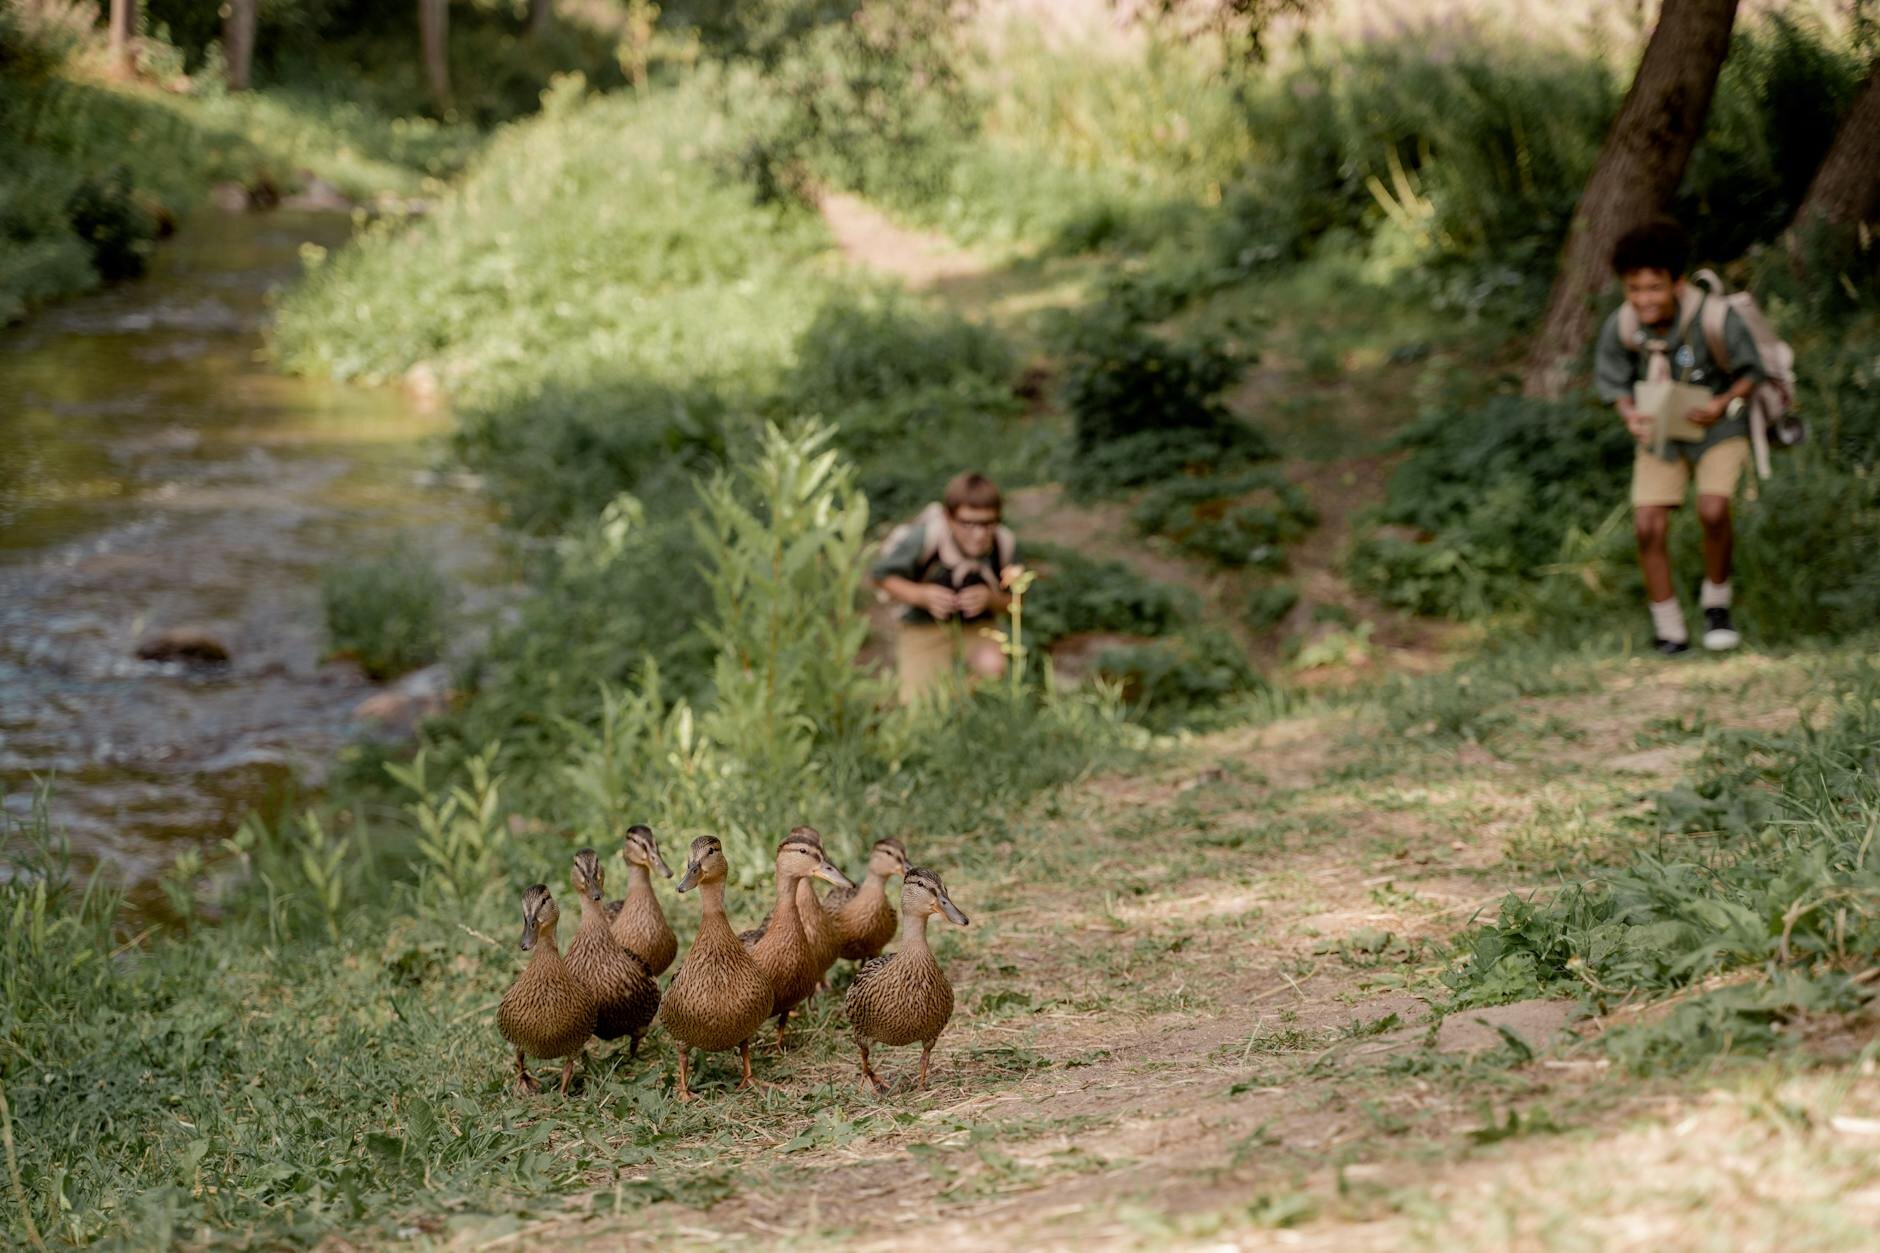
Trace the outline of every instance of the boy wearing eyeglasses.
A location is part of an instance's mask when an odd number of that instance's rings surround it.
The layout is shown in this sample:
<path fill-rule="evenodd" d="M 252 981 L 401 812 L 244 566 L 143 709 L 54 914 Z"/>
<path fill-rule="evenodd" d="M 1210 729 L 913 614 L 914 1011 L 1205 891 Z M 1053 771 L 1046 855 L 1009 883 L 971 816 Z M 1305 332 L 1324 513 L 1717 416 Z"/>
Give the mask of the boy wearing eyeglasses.
<path fill-rule="evenodd" d="M 902 702 L 907 703 L 962 666 L 973 679 L 996 678 L 1004 674 L 1006 659 L 998 641 L 982 631 L 1010 608 L 1010 596 L 1002 585 L 1002 575 L 1018 561 L 1014 534 L 1001 524 L 1002 496 L 995 484 L 977 472 L 963 472 L 948 482 L 942 501 L 929 505 L 917 518 L 891 532 L 868 576 L 882 594 L 897 604 L 896 664 Z"/>

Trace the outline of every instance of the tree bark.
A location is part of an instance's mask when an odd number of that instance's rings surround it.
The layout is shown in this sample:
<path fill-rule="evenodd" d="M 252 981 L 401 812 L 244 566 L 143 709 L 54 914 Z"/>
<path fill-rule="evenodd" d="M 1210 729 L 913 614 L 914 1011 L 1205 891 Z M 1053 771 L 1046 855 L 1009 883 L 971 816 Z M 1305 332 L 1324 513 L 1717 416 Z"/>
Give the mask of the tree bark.
<path fill-rule="evenodd" d="M 119 73 L 128 75 L 134 72 L 134 44 L 138 21 L 138 0 L 110 0 L 108 24 L 108 49 L 112 66 Z"/>
<path fill-rule="evenodd" d="M 554 11 L 553 0 L 530 0 L 527 27 L 527 33 L 530 38 L 536 38 L 545 33 L 552 23 Z"/>
<path fill-rule="evenodd" d="M 233 91 L 250 90 L 252 65 L 256 34 L 258 0 L 227 0 L 227 13 L 224 24 L 224 51 L 226 62 L 228 88 Z"/>
<path fill-rule="evenodd" d="M 427 85 L 435 107 L 441 111 L 448 107 L 450 100 L 448 50 L 448 0 L 418 0 L 421 49 Z"/>
<path fill-rule="evenodd" d="M 1876 61 L 1795 216 L 1793 228 L 1799 230 L 1818 221 L 1845 228 L 1880 222 L 1880 60 Z"/>
<path fill-rule="evenodd" d="M 1661 16 L 1573 216 L 1544 318 L 1525 365 L 1524 388 L 1527 395 L 1557 397 L 1568 388 L 1574 367 L 1596 326 L 1592 302 L 1608 283 L 1611 248 L 1625 231 L 1669 208 L 1703 128 L 1729 42 L 1738 0 L 1664 0 Z"/>

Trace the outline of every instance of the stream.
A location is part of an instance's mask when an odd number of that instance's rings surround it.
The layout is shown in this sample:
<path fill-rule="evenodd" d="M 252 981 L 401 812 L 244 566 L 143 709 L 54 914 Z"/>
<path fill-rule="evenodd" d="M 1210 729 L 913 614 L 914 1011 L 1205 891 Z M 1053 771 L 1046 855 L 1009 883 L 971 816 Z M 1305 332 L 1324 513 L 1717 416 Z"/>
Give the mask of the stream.
<path fill-rule="evenodd" d="M 0 802 L 16 818 L 31 811 L 36 786 L 47 785 L 52 824 L 69 839 L 79 872 L 95 867 L 148 900 L 150 883 L 184 847 L 211 849 L 250 812 L 306 798 L 344 745 L 370 729 L 356 708 L 377 690 L 352 665 L 329 658 L 319 585 L 329 566 L 409 543 L 461 590 L 460 616 L 472 622 L 498 601 L 505 570 L 497 525 L 479 496 L 435 472 L 449 417 L 396 389 L 363 389 L 278 374 L 262 352 L 271 293 L 297 277 L 301 244 L 341 245 L 351 228 L 344 215 L 224 214 L 203 210 L 159 250 L 148 278 L 60 304 L 0 333 Z M 228 648 L 227 664 L 139 660 L 139 643 L 178 627 L 203 631 Z"/>

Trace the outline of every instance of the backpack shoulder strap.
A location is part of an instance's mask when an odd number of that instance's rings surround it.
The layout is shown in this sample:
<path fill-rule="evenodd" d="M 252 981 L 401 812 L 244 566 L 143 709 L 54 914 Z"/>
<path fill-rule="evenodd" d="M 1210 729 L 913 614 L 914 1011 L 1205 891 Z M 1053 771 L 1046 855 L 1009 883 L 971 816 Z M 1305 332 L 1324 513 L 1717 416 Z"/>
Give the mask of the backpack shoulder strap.
<path fill-rule="evenodd" d="M 1622 303 L 1617 312 L 1616 328 L 1621 345 L 1629 351 L 1636 353 L 1643 350 L 1645 338 L 1643 328 L 1637 313 L 1628 300 Z"/>
<path fill-rule="evenodd" d="M 1725 332 L 1725 323 L 1730 309 L 1722 280 L 1713 270 L 1703 269 L 1693 275 L 1694 281 L 1704 289 L 1698 319 L 1712 363 L 1727 375 L 1732 368 Z"/>

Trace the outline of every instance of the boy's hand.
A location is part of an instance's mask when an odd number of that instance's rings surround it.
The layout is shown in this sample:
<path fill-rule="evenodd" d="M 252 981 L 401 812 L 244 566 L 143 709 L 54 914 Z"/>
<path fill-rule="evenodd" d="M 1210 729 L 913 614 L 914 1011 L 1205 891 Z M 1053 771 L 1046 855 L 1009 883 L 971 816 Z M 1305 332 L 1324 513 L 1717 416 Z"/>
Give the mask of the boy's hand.
<path fill-rule="evenodd" d="M 1693 423 L 1701 427 L 1709 427 L 1719 421 L 1725 414 L 1729 401 L 1728 396 L 1719 395 L 1707 404 L 1697 406 L 1690 410 L 1687 418 Z"/>
<path fill-rule="evenodd" d="M 1628 431 L 1636 440 L 1642 443 L 1649 439 L 1653 432 L 1653 422 L 1650 416 L 1641 412 L 1628 396 L 1617 401 L 1617 407 Z"/>
<path fill-rule="evenodd" d="M 951 589 L 937 584 L 925 584 L 920 587 L 917 603 L 937 621 L 948 620 L 960 611 L 962 598 Z"/>
<path fill-rule="evenodd" d="M 992 603 L 992 594 L 989 588 L 981 584 L 974 584 L 959 592 L 957 596 L 958 610 L 963 617 L 972 618 L 984 614 Z"/>

